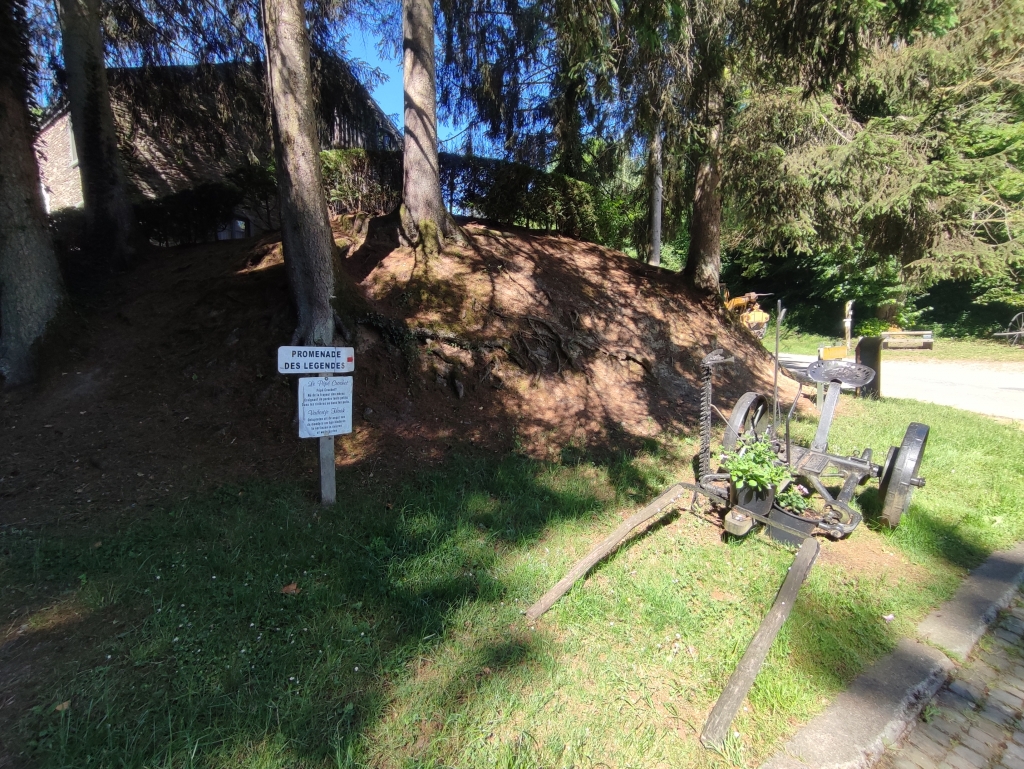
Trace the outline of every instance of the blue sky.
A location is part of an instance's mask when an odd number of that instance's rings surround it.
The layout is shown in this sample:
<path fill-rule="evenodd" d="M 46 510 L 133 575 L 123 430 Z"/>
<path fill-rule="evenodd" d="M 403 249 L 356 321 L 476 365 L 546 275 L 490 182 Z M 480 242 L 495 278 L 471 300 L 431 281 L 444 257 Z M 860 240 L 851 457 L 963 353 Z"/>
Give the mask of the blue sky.
<path fill-rule="evenodd" d="M 377 50 L 377 40 L 357 28 L 352 30 L 348 42 L 349 53 L 352 58 L 361 60 L 371 66 L 378 67 L 389 79 L 371 90 L 372 95 L 385 113 L 394 118 L 400 128 L 403 123 L 402 115 L 403 109 L 402 70 L 400 57 L 396 56 L 393 60 L 381 58 Z"/>
<path fill-rule="evenodd" d="M 393 118 L 397 126 L 401 129 L 403 125 L 403 103 L 402 70 L 400 54 L 393 59 L 380 57 L 377 48 L 377 39 L 355 27 L 348 40 L 348 50 L 350 57 L 361 60 L 370 66 L 377 67 L 387 76 L 387 80 L 371 89 L 371 94 L 385 113 Z M 454 129 L 443 121 L 439 121 L 438 130 L 439 140 L 444 141 L 455 133 Z"/>

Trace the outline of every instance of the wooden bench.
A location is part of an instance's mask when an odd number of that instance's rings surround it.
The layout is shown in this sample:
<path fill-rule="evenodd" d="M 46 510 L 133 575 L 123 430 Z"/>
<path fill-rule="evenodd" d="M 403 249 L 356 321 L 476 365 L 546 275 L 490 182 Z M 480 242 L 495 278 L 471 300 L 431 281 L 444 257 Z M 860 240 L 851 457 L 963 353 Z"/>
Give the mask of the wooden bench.
<path fill-rule="evenodd" d="M 880 333 L 882 341 L 882 349 L 933 349 L 933 331 L 889 331 Z"/>

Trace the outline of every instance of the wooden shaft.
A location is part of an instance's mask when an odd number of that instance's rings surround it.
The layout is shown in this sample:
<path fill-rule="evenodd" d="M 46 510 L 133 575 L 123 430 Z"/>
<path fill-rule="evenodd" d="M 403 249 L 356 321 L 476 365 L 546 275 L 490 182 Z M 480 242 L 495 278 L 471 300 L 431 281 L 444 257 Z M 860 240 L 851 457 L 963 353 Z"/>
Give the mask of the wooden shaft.
<path fill-rule="evenodd" d="M 334 505 L 336 501 L 335 447 L 335 440 L 333 435 L 319 438 L 319 443 L 321 492 L 322 504 L 326 506 Z"/>
<path fill-rule="evenodd" d="M 336 501 L 335 435 L 319 437 L 319 459 L 321 494 L 321 501 L 323 506 L 333 506 Z M 327 374 L 328 378 L 333 374 Z"/>
<path fill-rule="evenodd" d="M 776 636 L 791 611 L 798 593 L 817 557 L 820 547 L 818 541 L 808 537 L 802 544 L 771 609 L 765 617 L 737 667 L 715 705 L 702 731 L 701 742 L 705 747 L 722 748 L 734 717 L 752 685 Z"/>
<path fill-rule="evenodd" d="M 584 575 L 597 563 L 610 553 L 636 528 L 662 511 L 677 500 L 686 490 L 682 484 L 676 484 L 664 492 L 653 501 L 621 524 L 585 557 L 575 564 L 565 577 L 564 577 L 525 612 L 527 619 L 532 622 L 541 616 Z"/>

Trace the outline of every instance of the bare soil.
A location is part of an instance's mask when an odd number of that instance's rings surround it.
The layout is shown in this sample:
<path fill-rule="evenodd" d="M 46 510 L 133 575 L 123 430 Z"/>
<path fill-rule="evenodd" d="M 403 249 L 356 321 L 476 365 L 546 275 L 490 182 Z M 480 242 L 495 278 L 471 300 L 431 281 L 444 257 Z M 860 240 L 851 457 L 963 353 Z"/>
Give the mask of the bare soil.
<path fill-rule="evenodd" d="M 686 292 L 673 273 L 645 265 L 603 246 L 523 230 L 499 231 L 478 223 L 466 224 L 467 242 L 433 259 L 395 245 L 386 232 L 378 237 L 371 226 L 366 236 L 346 232 L 339 222 L 339 242 L 349 246 L 348 266 L 377 311 L 402 321 L 408 330 L 430 329 L 441 334 L 420 344 L 404 399 L 371 401 L 366 440 L 384 441 L 404 424 L 407 435 L 431 443 L 433 454 L 460 435 L 476 443 L 493 445 L 512 438 L 528 452 L 542 456 L 556 454 L 568 444 L 577 448 L 626 447 L 665 430 L 692 427 L 698 413 L 700 360 L 715 347 L 726 347 L 737 361 L 716 371 L 714 400 L 727 411 L 743 391 L 771 389 L 771 360 L 755 338 L 725 315 L 716 300 Z M 381 336 L 363 326 L 358 333 L 357 361 L 381 349 Z M 377 365 L 370 376 L 374 390 L 381 385 L 385 367 Z M 789 381 L 781 383 L 785 394 L 793 392 Z"/>

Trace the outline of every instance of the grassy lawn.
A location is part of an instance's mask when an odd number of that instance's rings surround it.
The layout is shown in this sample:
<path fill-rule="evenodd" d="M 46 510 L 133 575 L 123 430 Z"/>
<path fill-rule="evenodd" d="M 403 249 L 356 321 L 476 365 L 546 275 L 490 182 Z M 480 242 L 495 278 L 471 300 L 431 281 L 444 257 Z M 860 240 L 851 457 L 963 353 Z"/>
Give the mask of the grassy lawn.
<path fill-rule="evenodd" d="M 784 353 L 810 355 L 816 355 L 819 347 L 830 346 L 844 344 L 845 340 L 839 337 L 828 337 L 803 333 L 783 326 L 780 338 L 780 351 Z M 768 328 L 763 339 L 763 344 L 769 351 L 774 352 L 775 340 L 775 327 L 773 322 Z"/>
<path fill-rule="evenodd" d="M 56 536 L 43 529 L 0 529 L 0 573 L 7 605 L 46 606 L 26 621 L 30 634 L 67 633 L 66 617 L 118 624 L 98 642 L 81 642 L 49 676 L 45 697 L 25 716 L 18 739 L 31 747 L 25 762 L 48 767 L 579 767 L 707 767 L 756 765 L 870 662 L 888 651 L 989 552 L 1024 538 L 1024 432 L 966 412 L 908 401 L 866 402 L 843 398 L 831 448 L 845 453 L 871 446 L 881 458 L 912 420 L 932 425 L 922 474 L 928 478 L 898 530 L 879 529 L 873 482 L 858 498 L 868 521 L 845 542 L 827 543 L 734 726 L 735 734 L 722 755 L 700 749 L 696 734 L 785 576 L 792 554 L 759 534 L 723 543 L 717 528 L 685 512 L 637 538 L 596 569 L 531 630 L 520 614 L 628 512 L 675 479 L 686 478 L 696 446 L 687 440 L 604 462 L 545 464 L 514 455 L 497 460 L 464 456 L 385 487 L 361 470 L 340 475 L 341 503 L 328 512 L 310 502 L 303 487 L 254 484 L 184 501 L 154 516 L 104 533 Z M 814 422 L 800 421 L 795 434 L 809 440 Z M 294 581 L 299 593 L 280 592 Z"/>
<path fill-rule="evenodd" d="M 934 350 L 886 350 L 883 354 L 886 360 L 897 360 L 962 361 L 997 362 L 1013 362 L 1024 363 L 1024 348 L 1010 346 L 1004 342 L 984 339 L 949 339 L 941 338 L 934 341 Z"/>
<path fill-rule="evenodd" d="M 1024 362 L 1024 347 L 1011 347 L 1004 342 L 986 339 L 964 339 L 940 338 L 935 340 L 933 350 L 915 349 L 892 349 L 883 351 L 883 360 L 918 361 L 939 361 Z M 845 344 L 843 339 L 803 333 L 784 328 L 780 340 L 780 352 L 795 354 L 816 355 L 819 347 Z M 774 352 L 774 326 L 770 326 L 763 341 L 766 348 Z M 850 351 L 856 347 L 855 339 Z"/>

